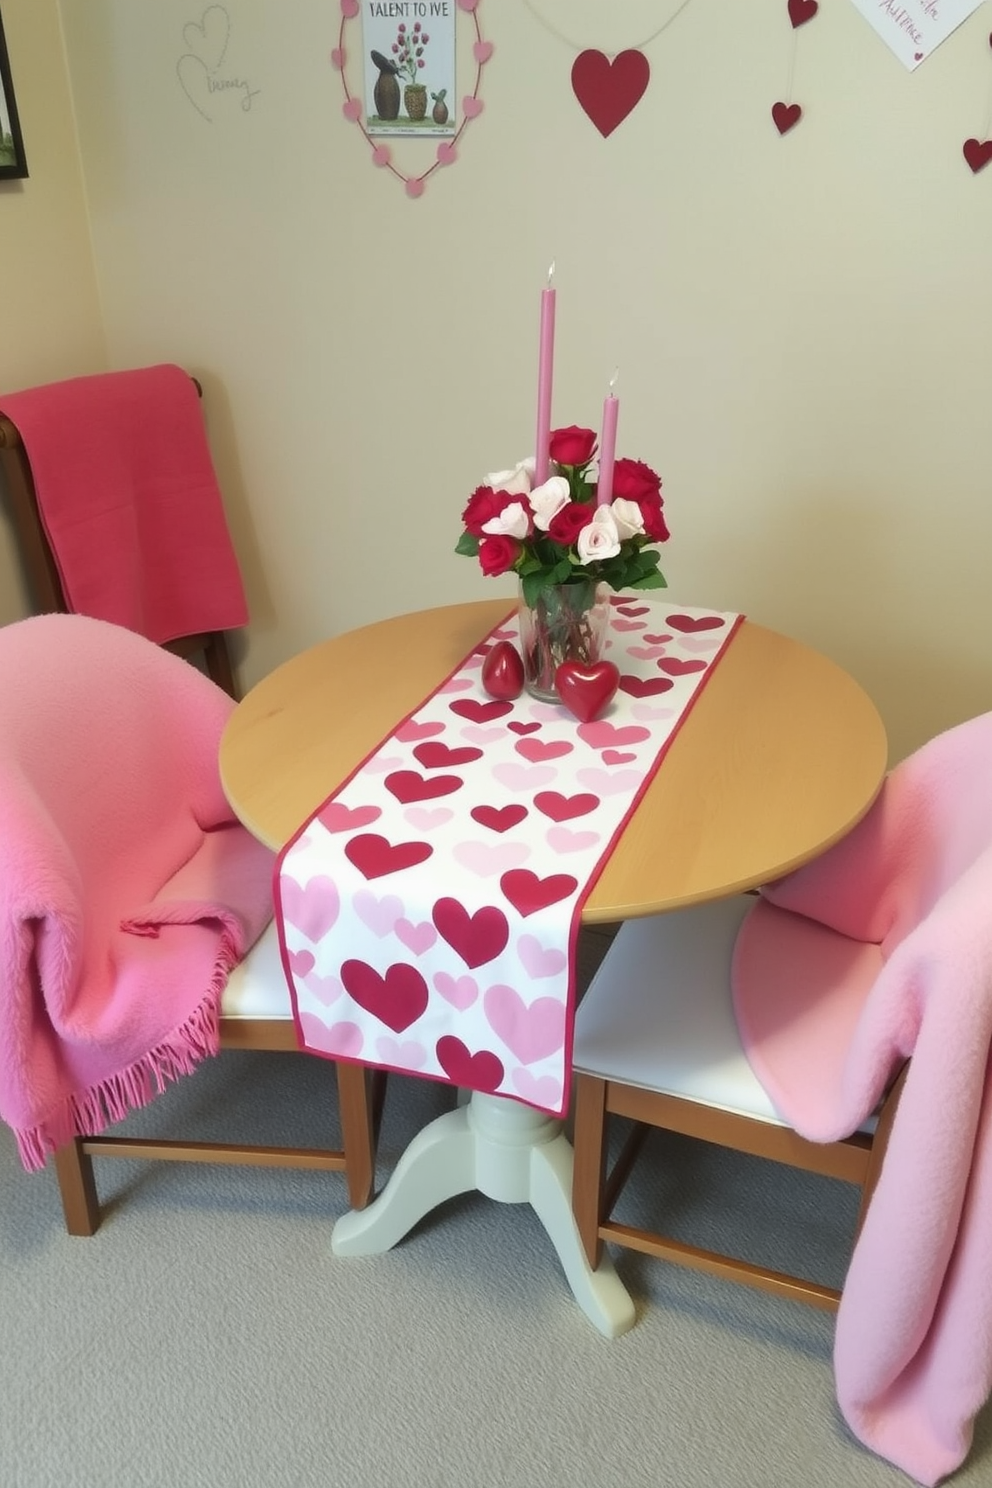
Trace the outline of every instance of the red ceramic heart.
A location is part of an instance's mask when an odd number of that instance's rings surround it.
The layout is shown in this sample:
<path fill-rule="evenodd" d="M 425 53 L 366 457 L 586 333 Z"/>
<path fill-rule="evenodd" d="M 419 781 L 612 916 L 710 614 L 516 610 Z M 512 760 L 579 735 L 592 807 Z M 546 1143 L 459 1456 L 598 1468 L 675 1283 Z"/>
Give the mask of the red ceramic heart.
<path fill-rule="evenodd" d="M 647 56 L 635 49 L 622 51 L 611 60 L 600 51 L 590 49 L 581 52 L 574 62 L 571 74 L 572 87 L 578 102 L 604 138 L 610 135 L 634 108 L 646 90 L 651 75 Z"/>
<path fill-rule="evenodd" d="M 489 696 L 501 700 L 513 700 L 521 694 L 524 682 L 524 669 L 520 653 L 510 641 L 500 641 L 493 646 L 486 655 L 481 674 L 482 686 Z"/>
<path fill-rule="evenodd" d="M 555 685 L 562 704 L 582 722 L 590 722 L 603 712 L 615 695 L 619 682 L 619 671 L 614 663 L 605 660 L 594 664 L 574 662 L 563 662 L 558 667 L 555 676 Z"/>

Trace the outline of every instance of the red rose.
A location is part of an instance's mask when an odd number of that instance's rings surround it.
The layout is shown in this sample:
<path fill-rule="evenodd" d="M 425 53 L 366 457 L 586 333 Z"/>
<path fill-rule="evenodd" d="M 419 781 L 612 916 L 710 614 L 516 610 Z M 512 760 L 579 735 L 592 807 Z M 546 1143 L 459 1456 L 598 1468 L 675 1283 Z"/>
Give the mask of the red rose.
<path fill-rule="evenodd" d="M 479 546 L 479 562 L 485 576 L 498 576 L 512 569 L 521 551 L 521 543 L 505 535 L 489 535 L 482 539 Z"/>
<path fill-rule="evenodd" d="M 592 521 L 595 508 L 590 504 L 570 502 L 555 515 L 548 528 L 548 537 L 562 546 L 571 547 L 584 527 Z"/>
<path fill-rule="evenodd" d="M 638 503 L 641 513 L 646 535 L 653 542 L 662 542 L 667 541 L 670 535 L 664 515 L 660 497 L 643 499 Z"/>
<path fill-rule="evenodd" d="M 597 437 L 594 431 L 574 426 L 552 431 L 550 436 L 549 453 L 551 460 L 564 466 L 583 466 L 591 460 L 596 447 Z"/>
<path fill-rule="evenodd" d="M 470 498 L 462 514 L 462 520 L 467 531 L 473 536 L 480 538 L 485 535 L 483 529 L 485 523 L 500 515 L 504 508 L 513 501 L 519 500 L 519 497 L 504 491 L 495 491 L 492 487 L 484 485 L 478 487 Z"/>
<path fill-rule="evenodd" d="M 641 461 L 620 458 L 616 460 L 614 468 L 612 499 L 622 498 L 639 502 L 652 497 L 657 498 L 662 484 L 659 476 L 647 465 Z"/>

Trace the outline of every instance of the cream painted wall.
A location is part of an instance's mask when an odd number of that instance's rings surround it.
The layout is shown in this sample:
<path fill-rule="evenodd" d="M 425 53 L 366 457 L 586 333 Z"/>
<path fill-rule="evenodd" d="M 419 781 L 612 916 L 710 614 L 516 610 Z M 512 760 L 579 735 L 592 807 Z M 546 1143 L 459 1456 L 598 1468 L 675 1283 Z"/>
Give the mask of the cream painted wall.
<path fill-rule="evenodd" d="M 56 378 L 101 370 L 106 366 L 106 352 L 82 186 L 82 178 L 56 0 L 3 0 L 2 13 L 30 175 L 24 181 L 0 181 L 0 270 L 4 282 L 0 310 L 0 389 L 8 391 Z M 0 502 L 0 625 L 26 615 L 29 604 L 3 506 Z"/>
<path fill-rule="evenodd" d="M 191 99 L 179 84 L 185 27 L 204 19 L 204 0 L 60 0 L 111 364 L 175 358 L 202 376 L 215 449 L 255 613 L 242 672 L 248 683 L 304 644 L 393 612 L 495 592 L 469 561 L 452 556 L 461 506 L 481 475 L 532 448 L 538 297 L 550 259 L 558 264 L 557 422 L 596 423 L 609 374 L 621 367 L 620 449 L 662 470 L 673 536 L 663 563 L 677 600 L 735 608 L 814 644 L 852 670 L 882 707 L 896 758 L 941 727 L 992 706 L 992 625 L 989 394 L 992 383 L 992 169 L 974 177 L 961 159 L 962 140 L 983 129 L 992 82 L 987 5 L 911 76 L 845 0 L 836 0 L 796 36 L 795 94 L 807 116 L 781 140 L 768 112 L 786 88 L 793 40 L 782 0 L 694 0 L 648 48 L 653 80 L 638 110 L 606 141 L 580 113 L 569 87 L 572 52 L 518 0 L 481 0 L 479 19 L 497 51 L 483 78 L 484 114 L 463 136 L 458 166 L 436 173 L 421 201 L 409 201 L 341 113 L 341 82 L 328 63 L 341 16 L 335 0 L 226 0 L 230 38 L 218 76 L 249 85 Z M 536 10 L 576 42 L 614 52 L 651 34 L 677 0 L 532 0 Z M 16 60 L 37 189 L 47 186 L 35 136 L 41 109 L 30 57 Z M 25 51 L 36 45 L 35 0 L 4 0 Z M 357 58 L 357 22 L 345 38 Z"/>

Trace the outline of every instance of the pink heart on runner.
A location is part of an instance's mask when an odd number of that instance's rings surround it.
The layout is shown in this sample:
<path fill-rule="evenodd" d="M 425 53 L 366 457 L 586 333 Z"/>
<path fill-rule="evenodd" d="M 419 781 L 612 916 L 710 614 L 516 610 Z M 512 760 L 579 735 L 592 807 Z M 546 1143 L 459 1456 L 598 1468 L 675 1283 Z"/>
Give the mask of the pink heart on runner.
<path fill-rule="evenodd" d="M 638 698 L 660 694 L 671 690 L 675 685 L 673 681 L 667 678 L 658 678 L 642 679 L 632 675 L 622 676 L 618 688 L 630 696 Z"/>
<path fill-rule="evenodd" d="M 462 1041 L 454 1036 L 448 1035 L 438 1040 L 435 1051 L 442 1068 L 454 1084 L 486 1093 L 496 1092 L 504 1077 L 504 1066 L 496 1054 L 491 1051 L 480 1051 L 472 1056 Z"/>
<path fill-rule="evenodd" d="M 632 714 L 636 719 L 657 720 L 675 717 L 675 711 L 672 707 L 661 706 L 645 703 L 634 703 L 631 709 Z"/>
<path fill-rule="evenodd" d="M 304 949 L 291 951 L 288 956 L 291 971 L 302 980 L 313 970 L 315 959 L 311 951 Z"/>
<path fill-rule="evenodd" d="M 462 108 L 464 117 L 468 120 L 474 119 L 482 113 L 484 106 L 482 100 L 470 95 L 466 95 L 462 101 Z"/>
<path fill-rule="evenodd" d="M 402 757 L 374 755 L 364 763 L 363 769 L 369 773 L 383 774 L 394 769 L 403 763 Z"/>
<path fill-rule="evenodd" d="M 500 808 L 484 805 L 472 809 L 470 814 L 473 819 L 489 829 L 499 833 L 505 832 L 527 817 L 528 811 L 526 807 L 518 804 L 513 804 Z"/>
<path fill-rule="evenodd" d="M 599 834 L 593 831 L 574 832 L 560 824 L 549 829 L 546 839 L 554 851 L 561 853 L 580 851 L 593 846 L 601 840 Z"/>
<path fill-rule="evenodd" d="M 657 661 L 658 668 L 671 676 L 681 676 L 705 670 L 707 663 L 702 660 L 682 660 L 676 657 L 663 657 Z"/>
<path fill-rule="evenodd" d="M 419 722 L 409 718 L 395 730 L 395 738 L 402 742 L 412 742 L 434 737 L 444 732 L 445 724 L 440 721 L 429 721 Z"/>
<path fill-rule="evenodd" d="M 344 962 L 341 968 L 341 978 L 348 993 L 357 1004 L 397 1033 L 403 1032 L 423 1014 L 429 1004 L 429 992 L 423 977 L 414 967 L 401 963 L 393 964 L 383 976 L 366 963 L 355 958 Z"/>
<path fill-rule="evenodd" d="M 482 749 L 473 746 L 451 747 L 438 741 L 419 744 L 413 751 L 415 758 L 426 770 L 442 767 L 456 767 L 476 760 L 482 757 Z"/>
<path fill-rule="evenodd" d="M 724 628 L 725 620 L 719 616 L 692 617 L 682 614 L 675 614 L 666 616 L 666 623 L 674 629 L 686 634 L 696 633 L 707 630 Z"/>
<path fill-rule="evenodd" d="M 317 814 L 317 818 L 329 832 L 334 833 L 357 829 L 377 820 L 382 815 L 380 807 L 369 805 L 351 808 L 339 802 L 333 801 L 326 804 Z"/>
<path fill-rule="evenodd" d="M 439 693 L 444 694 L 449 694 L 464 691 L 474 686 L 472 679 L 460 675 L 450 679 L 438 689 Z"/>
<path fill-rule="evenodd" d="M 536 763 L 561 757 L 572 752 L 574 746 L 567 740 L 550 741 L 546 742 L 535 738 L 522 738 L 516 742 L 514 749 L 523 757 L 532 763 Z"/>
<path fill-rule="evenodd" d="M 488 728 L 470 725 L 460 730 L 460 737 L 469 742 L 485 746 L 493 744 L 504 738 L 504 730 L 502 725 Z M 507 728 L 512 728 L 513 724 L 508 724 Z"/>
<path fill-rule="evenodd" d="M 361 1029 L 353 1022 L 343 1021 L 328 1027 L 317 1015 L 304 1010 L 300 1015 L 300 1023 L 306 1047 L 334 1057 L 357 1058 L 362 1053 L 364 1038 Z"/>
<path fill-rule="evenodd" d="M 338 890 L 333 880 L 326 876 L 317 876 L 310 879 L 305 888 L 284 873 L 281 877 L 279 891 L 284 919 L 298 930 L 312 942 L 318 942 L 327 934 L 338 918 L 339 908 Z"/>
<path fill-rule="evenodd" d="M 624 752 L 612 749 L 607 749 L 602 752 L 602 759 L 605 764 L 610 765 L 629 763 L 636 759 L 636 753 Z"/>
<path fill-rule="evenodd" d="M 598 721 L 580 725 L 577 732 L 580 738 L 592 748 L 602 748 L 606 746 L 615 746 L 630 745 L 650 739 L 650 731 L 638 725 L 617 726 L 607 721 Z"/>
<path fill-rule="evenodd" d="M 562 1104 L 562 1084 L 552 1076 L 535 1077 L 528 1069 L 519 1066 L 512 1071 L 511 1080 L 518 1094 L 522 1100 L 546 1111 L 559 1111 Z"/>
<path fill-rule="evenodd" d="M 687 650 L 701 653 L 715 650 L 721 643 L 721 637 L 693 636 L 687 636 L 682 639 L 681 645 Z"/>
<path fill-rule="evenodd" d="M 514 989 L 508 986 L 496 985 L 487 990 L 483 1003 L 485 1014 L 491 1028 L 522 1064 L 532 1064 L 555 1053 L 565 1045 L 565 1010 L 561 1001 L 551 997 L 540 997 L 528 1006 Z"/>
<path fill-rule="evenodd" d="M 534 805 L 540 812 L 554 821 L 559 822 L 587 814 L 599 807 L 600 801 L 596 795 L 584 793 L 566 797 L 556 791 L 540 792 L 534 799 Z"/>
<path fill-rule="evenodd" d="M 500 886 L 505 896 L 522 917 L 526 917 L 568 897 L 578 888 L 577 880 L 570 875 L 560 874 L 542 878 L 530 870 L 519 868 L 503 874 L 500 880 Z"/>
<path fill-rule="evenodd" d="M 473 1005 L 479 995 L 478 985 L 472 977 L 466 975 L 456 978 L 444 972 L 437 972 L 433 979 L 433 984 L 440 995 L 452 1006 L 462 1012 Z"/>
<path fill-rule="evenodd" d="M 471 914 L 454 898 L 442 898 L 435 903 L 432 915 L 433 921 L 440 935 L 456 952 L 470 969 L 474 969 L 496 958 L 504 950 L 509 938 L 509 926 L 504 914 L 498 907 L 486 906 Z"/>
<path fill-rule="evenodd" d="M 526 793 L 551 783 L 558 775 L 557 769 L 552 765 L 524 765 L 512 763 L 498 764 L 493 769 L 493 776 L 498 782 L 514 792 Z"/>
<path fill-rule="evenodd" d="M 463 786 L 461 777 L 449 775 L 438 775 L 429 779 L 411 770 L 392 772 L 384 782 L 387 789 L 402 805 L 452 794 Z"/>
<path fill-rule="evenodd" d="M 626 771 L 620 770 L 613 773 L 601 769 L 589 768 L 578 771 L 578 781 L 604 796 L 636 791 L 642 783 L 642 776 L 636 771 Z"/>
<path fill-rule="evenodd" d="M 528 975 L 535 979 L 542 979 L 557 975 L 567 967 L 568 961 L 566 953 L 556 947 L 545 948 L 536 936 L 522 935 L 519 939 L 517 947 L 519 957 Z"/>
<path fill-rule="evenodd" d="M 400 898 L 394 895 L 387 895 L 380 898 L 368 890 L 361 890 L 353 896 L 352 904 L 355 912 L 363 922 L 377 937 L 382 938 L 391 933 L 403 911 L 404 906 Z"/>
<path fill-rule="evenodd" d="M 642 630 L 646 628 L 646 621 L 615 619 L 612 622 L 612 627 L 615 631 L 624 632 L 629 632 Z"/>
<path fill-rule="evenodd" d="M 399 1041 L 384 1035 L 376 1040 L 376 1051 L 379 1063 L 386 1066 L 403 1070 L 421 1069 L 427 1060 L 427 1049 L 416 1040 Z"/>
<path fill-rule="evenodd" d="M 421 922 L 416 924 L 405 918 L 399 918 L 393 928 L 398 939 L 417 956 L 422 955 L 433 946 L 437 938 L 437 933 L 433 925 L 428 922 Z"/>
<path fill-rule="evenodd" d="M 385 838 L 377 834 L 365 834 L 351 839 L 344 847 L 345 856 L 369 880 L 391 874 L 416 865 L 424 861 L 432 855 L 433 849 L 428 843 L 414 842 L 392 844 Z"/>
<path fill-rule="evenodd" d="M 362 112 L 362 101 L 358 98 L 348 98 L 342 107 L 342 112 L 345 118 L 352 122 L 356 122 L 361 118 Z"/>
<path fill-rule="evenodd" d="M 312 973 L 303 980 L 306 988 L 323 1006 L 330 1006 L 342 996 L 344 991 L 343 985 L 336 976 L 322 976 Z"/>
<path fill-rule="evenodd" d="M 646 646 L 629 647 L 628 654 L 633 658 L 639 660 L 653 660 L 664 653 L 664 648 L 656 645 Z"/>
<path fill-rule="evenodd" d="M 527 843 L 498 840 L 494 842 L 466 842 L 457 844 L 453 849 L 453 856 L 460 866 L 480 877 L 494 877 L 499 873 L 520 865 L 530 857 L 531 849 Z"/>
<path fill-rule="evenodd" d="M 404 819 L 421 831 L 429 831 L 434 830 L 450 821 L 455 813 L 448 807 L 434 807 L 412 806 L 403 811 Z"/>

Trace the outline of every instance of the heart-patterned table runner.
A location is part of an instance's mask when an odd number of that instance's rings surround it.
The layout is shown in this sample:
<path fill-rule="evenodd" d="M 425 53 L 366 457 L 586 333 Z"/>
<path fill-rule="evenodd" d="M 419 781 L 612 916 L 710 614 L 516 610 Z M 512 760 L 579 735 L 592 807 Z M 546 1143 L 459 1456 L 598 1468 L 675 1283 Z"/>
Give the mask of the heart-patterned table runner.
<path fill-rule="evenodd" d="M 618 597 L 613 600 L 608 648 L 622 675 L 615 699 L 605 717 L 581 724 L 561 706 L 522 696 L 513 702 L 489 699 L 479 680 L 485 653 L 499 640 L 519 641 L 516 617 L 497 626 L 431 696 L 397 728 L 297 832 L 280 854 L 275 877 L 276 916 L 300 1047 L 328 1058 L 353 1060 L 519 1099 L 560 1117 L 568 1104 L 576 942 L 582 905 L 686 714 L 733 636 L 740 615 Z"/>

